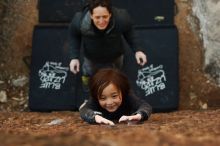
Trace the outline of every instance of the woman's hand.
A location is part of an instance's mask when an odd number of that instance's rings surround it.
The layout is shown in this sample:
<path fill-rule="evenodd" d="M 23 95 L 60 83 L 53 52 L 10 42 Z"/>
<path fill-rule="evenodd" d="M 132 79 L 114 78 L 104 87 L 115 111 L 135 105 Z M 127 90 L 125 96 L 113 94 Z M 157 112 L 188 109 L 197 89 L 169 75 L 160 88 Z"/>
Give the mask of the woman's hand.
<path fill-rule="evenodd" d="M 145 54 L 141 51 L 139 51 L 135 53 L 135 56 L 137 63 L 138 64 L 142 66 L 144 66 L 147 62 L 147 58 L 146 54 Z"/>
<path fill-rule="evenodd" d="M 116 125 L 111 121 L 107 119 L 102 117 L 103 116 L 97 115 L 95 115 L 95 119 L 96 123 L 109 125 L 112 126 Z"/>
<path fill-rule="evenodd" d="M 80 63 L 78 59 L 72 59 L 69 65 L 70 69 L 70 71 L 74 73 L 75 74 L 77 74 L 80 70 Z"/>
<path fill-rule="evenodd" d="M 123 122 L 136 121 L 136 122 L 140 121 L 142 117 L 141 114 L 135 114 L 137 115 L 126 116 L 122 116 L 119 120 L 119 122 Z"/>

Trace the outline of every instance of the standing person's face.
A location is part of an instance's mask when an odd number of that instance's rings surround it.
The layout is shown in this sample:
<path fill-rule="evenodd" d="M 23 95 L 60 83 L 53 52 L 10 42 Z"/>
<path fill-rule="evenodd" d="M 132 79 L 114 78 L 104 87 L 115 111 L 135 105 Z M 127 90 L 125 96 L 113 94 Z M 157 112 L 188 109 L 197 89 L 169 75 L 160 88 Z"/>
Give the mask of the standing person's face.
<path fill-rule="evenodd" d="M 94 24 L 99 30 L 103 30 L 106 29 L 109 23 L 111 15 L 107 9 L 108 8 L 104 7 L 99 6 L 93 9 L 93 13 L 91 15 L 91 19 L 92 19 Z"/>
<path fill-rule="evenodd" d="M 122 95 L 120 91 L 118 90 L 114 84 L 110 84 L 104 88 L 103 93 L 102 91 L 101 97 L 98 98 L 98 101 L 101 107 L 105 109 L 109 112 L 113 112 L 117 110 L 121 104 L 122 102 Z"/>

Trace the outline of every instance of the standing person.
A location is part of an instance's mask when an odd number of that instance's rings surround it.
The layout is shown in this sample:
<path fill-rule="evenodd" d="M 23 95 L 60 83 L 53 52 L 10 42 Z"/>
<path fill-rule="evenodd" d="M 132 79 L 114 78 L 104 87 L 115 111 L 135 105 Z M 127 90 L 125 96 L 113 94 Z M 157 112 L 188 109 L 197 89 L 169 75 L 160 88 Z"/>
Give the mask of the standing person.
<path fill-rule="evenodd" d="M 139 37 L 135 34 L 131 20 L 128 14 L 125 10 L 112 7 L 110 0 L 90 0 L 87 7 L 81 12 L 76 13 L 70 25 L 70 50 L 69 52 L 71 60 L 70 63 L 70 70 L 76 75 L 80 70 L 80 60 L 79 62 L 80 54 L 80 48 L 83 48 L 83 57 L 82 72 L 84 77 L 90 76 L 94 74 L 98 69 L 105 67 L 113 67 L 121 69 L 123 62 L 123 57 L 125 52 L 123 44 L 123 39 L 125 39 L 135 54 L 136 59 L 137 63 L 143 66 L 147 62 L 147 58 L 143 50 L 139 45 Z"/>
<path fill-rule="evenodd" d="M 89 123 L 95 123 L 111 125 L 115 124 L 112 120 L 118 120 L 118 122 L 130 122 L 128 121 L 137 122 L 147 120 L 150 116 L 152 109 L 150 105 L 144 101 L 137 97 L 131 92 L 129 82 L 127 78 L 123 73 L 118 70 L 110 68 L 104 68 L 106 69 L 101 69 L 97 71 L 97 73 L 92 76 L 90 80 L 89 85 L 91 95 L 88 101 L 83 104 L 79 109 L 80 115 L 82 119 Z"/>

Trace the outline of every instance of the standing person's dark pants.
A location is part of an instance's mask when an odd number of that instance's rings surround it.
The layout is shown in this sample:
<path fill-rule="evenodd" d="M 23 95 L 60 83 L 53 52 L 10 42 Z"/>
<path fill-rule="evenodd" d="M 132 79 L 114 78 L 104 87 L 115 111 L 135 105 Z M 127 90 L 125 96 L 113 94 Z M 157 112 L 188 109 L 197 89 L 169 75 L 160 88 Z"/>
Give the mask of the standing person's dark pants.
<path fill-rule="evenodd" d="M 83 92 L 84 92 L 86 97 L 84 98 L 88 99 L 89 97 L 89 86 L 88 88 L 89 77 L 90 77 L 97 71 L 102 68 L 115 68 L 121 70 L 123 65 L 123 58 L 124 58 L 122 54 L 121 56 L 114 60 L 113 62 L 109 63 L 101 63 L 93 62 L 90 60 L 84 57 L 84 61 L 82 67 L 82 80 Z"/>

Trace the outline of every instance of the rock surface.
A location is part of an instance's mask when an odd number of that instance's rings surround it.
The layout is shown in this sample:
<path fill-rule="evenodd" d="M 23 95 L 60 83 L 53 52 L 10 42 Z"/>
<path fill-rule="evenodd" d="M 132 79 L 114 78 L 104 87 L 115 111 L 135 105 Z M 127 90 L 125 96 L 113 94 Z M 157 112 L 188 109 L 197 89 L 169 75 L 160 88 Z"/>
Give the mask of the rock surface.
<path fill-rule="evenodd" d="M 193 14 L 197 17 L 199 21 L 200 31 L 200 36 L 203 41 L 204 51 L 204 66 L 205 70 L 215 81 L 219 86 L 220 84 L 220 48 L 220 20 L 220 16 L 219 18 L 220 10 L 220 2 L 219 0 L 203 1 L 193 0 L 193 5 L 192 10 L 193 8 Z"/>

